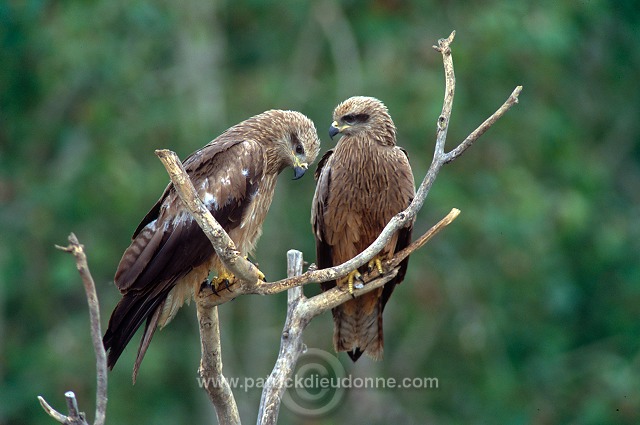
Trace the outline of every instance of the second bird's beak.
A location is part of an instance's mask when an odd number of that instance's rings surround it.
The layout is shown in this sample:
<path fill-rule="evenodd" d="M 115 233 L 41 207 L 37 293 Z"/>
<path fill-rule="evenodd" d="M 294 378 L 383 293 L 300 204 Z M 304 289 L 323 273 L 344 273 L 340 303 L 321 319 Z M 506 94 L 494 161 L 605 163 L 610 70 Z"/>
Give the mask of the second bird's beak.
<path fill-rule="evenodd" d="M 333 138 L 333 137 L 339 133 L 340 133 L 341 129 L 340 130 L 339 125 L 335 120 L 331 125 L 329 129 L 329 135 L 332 140 Z"/>

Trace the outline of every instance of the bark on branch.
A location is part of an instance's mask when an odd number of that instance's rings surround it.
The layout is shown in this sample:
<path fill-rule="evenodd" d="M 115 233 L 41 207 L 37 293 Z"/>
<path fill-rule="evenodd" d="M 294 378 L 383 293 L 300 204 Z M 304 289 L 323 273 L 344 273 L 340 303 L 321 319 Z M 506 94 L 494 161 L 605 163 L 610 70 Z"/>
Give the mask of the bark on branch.
<path fill-rule="evenodd" d="M 240 425 L 240 419 L 238 409 L 231 389 L 227 380 L 222 373 L 222 363 L 220 339 L 220 330 L 217 306 L 211 307 L 203 306 L 201 302 L 196 304 L 200 332 L 201 348 L 201 362 L 198 372 L 204 387 L 215 409 L 219 425 Z"/>

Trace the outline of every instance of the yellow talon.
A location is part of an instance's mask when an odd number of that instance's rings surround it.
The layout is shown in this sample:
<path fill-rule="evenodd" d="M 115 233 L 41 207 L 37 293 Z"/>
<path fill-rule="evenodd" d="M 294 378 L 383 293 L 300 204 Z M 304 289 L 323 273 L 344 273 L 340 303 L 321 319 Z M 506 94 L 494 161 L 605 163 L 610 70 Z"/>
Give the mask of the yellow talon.
<path fill-rule="evenodd" d="M 255 266 L 258 279 L 259 280 L 266 281 L 266 277 L 262 271 L 258 268 L 258 263 L 254 263 L 249 260 L 248 256 L 244 256 L 244 259 L 250 262 Z"/>
<path fill-rule="evenodd" d="M 384 274 L 382 263 L 379 257 L 374 257 L 368 264 L 368 271 L 372 271 L 374 267 L 375 266 L 378 271 L 381 275 Z"/>
<path fill-rule="evenodd" d="M 234 283 L 236 279 L 234 275 L 225 270 L 222 270 L 217 277 L 214 278 L 211 282 L 212 287 L 214 288 L 214 292 L 218 291 L 220 285 L 224 284 L 227 289 Z"/>
<path fill-rule="evenodd" d="M 354 290 L 354 281 L 357 280 L 361 282 L 362 281 L 362 277 L 358 270 L 357 269 L 352 272 L 348 274 L 347 280 L 348 290 L 349 294 L 353 294 Z M 362 283 L 359 283 L 359 288 L 362 287 Z"/>

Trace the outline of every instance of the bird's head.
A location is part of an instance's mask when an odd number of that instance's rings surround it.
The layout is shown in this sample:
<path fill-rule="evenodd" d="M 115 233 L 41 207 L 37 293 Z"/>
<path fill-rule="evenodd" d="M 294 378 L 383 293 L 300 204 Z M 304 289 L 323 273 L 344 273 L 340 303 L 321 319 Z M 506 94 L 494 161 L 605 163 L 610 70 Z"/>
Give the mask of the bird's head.
<path fill-rule="evenodd" d="M 332 139 L 338 134 L 347 135 L 353 135 L 367 133 L 372 137 L 379 139 L 379 142 L 385 144 L 395 144 L 396 129 L 384 103 L 374 97 L 354 96 L 339 104 L 335 109 L 333 115 L 333 122 L 330 127 L 329 134 Z"/>
<path fill-rule="evenodd" d="M 303 114 L 295 111 L 287 111 L 275 110 L 269 112 L 273 115 L 272 125 L 278 129 L 278 134 L 275 138 L 275 148 L 273 153 L 278 157 L 280 166 L 278 171 L 281 171 L 288 166 L 294 169 L 294 179 L 298 179 L 304 175 L 310 164 L 314 162 L 319 152 L 320 144 L 316 129 L 312 121 Z"/>

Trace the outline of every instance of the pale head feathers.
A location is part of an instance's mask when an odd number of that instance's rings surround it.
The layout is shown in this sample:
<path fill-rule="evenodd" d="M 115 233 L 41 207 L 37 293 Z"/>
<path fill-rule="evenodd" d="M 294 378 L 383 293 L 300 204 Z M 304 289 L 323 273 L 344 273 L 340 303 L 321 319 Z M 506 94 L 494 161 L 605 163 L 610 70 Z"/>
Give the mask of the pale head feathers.
<path fill-rule="evenodd" d="M 250 118 L 228 129 L 223 136 L 239 137 L 245 139 L 252 139 L 265 146 L 268 159 L 268 168 L 267 173 L 278 173 L 287 167 L 307 167 L 314 162 L 319 152 L 320 144 L 316 129 L 312 121 L 300 112 L 284 110 L 269 110 Z"/>
<path fill-rule="evenodd" d="M 396 141 L 396 128 L 390 116 L 387 108 L 382 101 L 372 97 L 360 96 L 354 96 L 339 104 L 334 110 L 332 127 L 345 136 L 361 135 L 374 140 L 383 145 L 395 145 Z"/>

